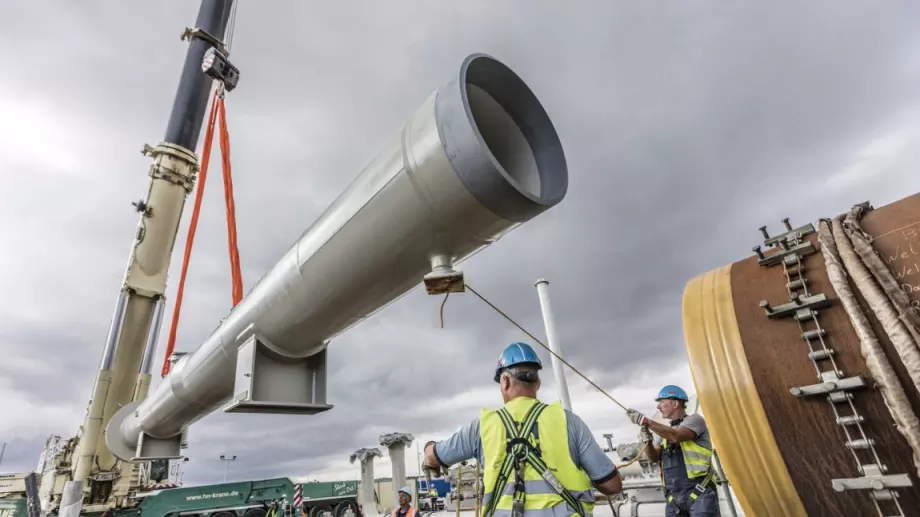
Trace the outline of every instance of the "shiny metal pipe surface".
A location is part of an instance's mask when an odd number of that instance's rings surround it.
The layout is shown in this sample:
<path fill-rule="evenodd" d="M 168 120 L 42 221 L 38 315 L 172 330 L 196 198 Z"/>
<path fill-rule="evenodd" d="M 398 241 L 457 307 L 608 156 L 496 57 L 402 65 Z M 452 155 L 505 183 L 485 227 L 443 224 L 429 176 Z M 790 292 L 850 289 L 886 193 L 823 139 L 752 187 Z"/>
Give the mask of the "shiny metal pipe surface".
<path fill-rule="evenodd" d="M 239 334 L 252 325 L 278 357 L 305 358 L 323 350 L 328 340 L 418 286 L 431 268 L 431 255 L 444 254 L 458 262 L 494 241 L 504 233 L 559 203 L 567 193 L 568 175 L 563 149 L 550 119 L 530 89 L 514 72 L 490 56 L 475 54 L 465 59 L 457 76 L 430 96 L 378 155 L 286 253 L 195 352 L 181 358 L 170 375 L 129 415 L 114 419 L 106 438 L 123 442 L 112 450 L 135 450 L 140 431 L 160 439 L 175 437 L 187 426 L 215 410 L 232 396 Z"/>

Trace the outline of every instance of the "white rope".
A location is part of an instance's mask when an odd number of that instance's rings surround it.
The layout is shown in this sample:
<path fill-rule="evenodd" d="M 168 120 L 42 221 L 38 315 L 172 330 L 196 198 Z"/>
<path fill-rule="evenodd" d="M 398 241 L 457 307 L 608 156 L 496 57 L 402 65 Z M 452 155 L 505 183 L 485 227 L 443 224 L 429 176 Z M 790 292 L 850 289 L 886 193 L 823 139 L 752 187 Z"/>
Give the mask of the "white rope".
<path fill-rule="evenodd" d="M 913 461 L 920 476 L 920 421 L 912 409 L 907 395 L 859 304 L 847 280 L 848 269 L 856 285 L 873 307 L 875 306 L 866 291 L 871 288 L 864 285 L 872 280 L 868 272 L 859 260 L 842 228 L 841 221 L 837 219 L 831 224 L 826 220 L 820 221 L 818 238 L 829 278 L 849 317 L 860 342 L 860 351 L 865 360 L 871 376 L 877 384 L 884 401 L 895 422 L 897 430 L 905 437 L 913 453 Z"/>
<path fill-rule="evenodd" d="M 843 226 L 852 243 L 855 250 L 880 286 L 884 290 L 903 325 L 910 334 L 916 347 L 920 350 L 920 315 L 913 308 L 908 297 L 883 261 L 872 246 L 868 237 L 859 224 L 859 220 L 865 212 L 864 206 L 856 205 L 844 219 Z"/>

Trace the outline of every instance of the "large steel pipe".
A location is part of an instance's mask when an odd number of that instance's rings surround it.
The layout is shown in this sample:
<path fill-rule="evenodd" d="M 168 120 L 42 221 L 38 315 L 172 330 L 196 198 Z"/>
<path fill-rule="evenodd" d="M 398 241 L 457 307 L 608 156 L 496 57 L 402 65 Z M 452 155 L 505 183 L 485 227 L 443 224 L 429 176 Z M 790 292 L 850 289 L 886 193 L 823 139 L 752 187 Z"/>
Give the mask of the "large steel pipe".
<path fill-rule="evenodd" d="M 757 250 L 765 256 L 752 256 L 695 277 L 686 286 L 683 299 L 683 322 L 687 349 L 695 386 L 720 460 L 746 515 L 778 517 L 896 514 L 920 516 L 920 482 L 909 444 L 897 427 L 880 384 L 869 367 L 860 336 L 832 279 L 826 262 L 846 265 L 817 240 L 818 223 L 810 227 L 788 228 L 770 240 L 801 235 L 802 243 Z M 908 294 L 909 301 L 920 307 L 920 290 L 907 289 L 920 282 L 920 224 L 920 193 L 869 212 L 859 224 L 871 237 L 873 247 Z M 857 301 L 916 414 L 920 415 L 920 397 L 899 358 L 898 353 L 869 302 Z M 790 293 L 802 294 L 806 285 L 810 297 L 791 300 Z M 848 273 L 851 291 L 857 292 L 855 274 Z M 758 232 L 752 229 L 751 241 L 758 241 Z"/>
<path fill-rule="evenodd" d="M 234 398 L 234 388 L 253 362 L 250 348 L 238 363 L 239 349 L 248 336 L 258 335 L 263 364 L 286 364 L 324 355 L 328 340 L 414 288 L 433 268 L 449 270 L 457 262 L 495 241 L 504 233 L 559 203 L 567 193 L 568 175 L 562 145 L 548 116 L 530 89 L 511 69 L 489 56 L 478 54 L 466 57 L 456 77 L 431 95 L 376 157 L 233 310 L 197 351 L 180 359 L 174 370 L 143 403 L 126 406 L 107 428 L 107 440 L 125 461 L 158 455 L 137 446 L 140 437 L 148 443 L 177 438 L 185 427 Z M 305 382 L 319 410 L 326 409 L 324 368 L 317 367 L 305 381 L 288 374 L 266 375 L 250 389 L 264 398 L 284 399 L 285 383 Z M 279 405 L 263 404 L 264 411 L 285 410 Z"/>

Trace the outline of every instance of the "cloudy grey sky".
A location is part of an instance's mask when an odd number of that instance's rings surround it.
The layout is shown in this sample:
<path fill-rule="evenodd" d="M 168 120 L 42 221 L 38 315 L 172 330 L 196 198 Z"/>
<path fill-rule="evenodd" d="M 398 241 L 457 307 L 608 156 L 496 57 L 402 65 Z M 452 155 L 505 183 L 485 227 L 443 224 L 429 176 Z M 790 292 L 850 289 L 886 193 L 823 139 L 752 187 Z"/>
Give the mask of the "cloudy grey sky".
<path fill-rule="evenodd" d="M 692 386 L 683 346 L 680 307 L 683 285 L 692 276 L 748 256 L 763 223 L 777 228 L 785 215 L 796 224 L 839 213 L 857 202 L 887 203 L 920 190 L 920 127 L 918 6 L 907 2 L 716 3 L 712 2 L 505 1 L 403 2 L 240 2 L 232 57 L 242 71 L 240 86 L 228 98 L 241 258 L 245 288 L 249 289 L 366 164 L 436 87 L 450 79 L 466 54 L 485 51 L 505 62 L 531 86 L 557 126 L 569 161 L 570 185 L 567 200 L 464 264 L 468 282 L 540 335 L 544 335 L 533 281 L 548 277 L 566 356 L 617 397 L 641 410 L 652 411 L 654 391 L 665 381 Z M 130 202 L 145 196 L 149 161 L 138 153 L 144 143 L 156 144 L 164 131 L 186 46 L 177 35 L 196 18 L 197 2 L 172 0 L 153 10 L 125 2 L 7 2 L 0 6 L 0 281 L 0 440 L 8 442 L 2 471 L 33 469 L 47 434 L 73 435 L 82 419 L 137 221 Z M 221 479 L 220 453 L 237 454 L 231 478 L 294 475 L 333 479 L 358 477 L 346 456 L 391 431 L 411 432 L 422 442 L 443 437 L 475 416 L 479 407 L 500 404 L 490 373 L 501 347 L 523 336 L 471 295 L 450 297 L 443 331 L 438 325 L 438 300 L 418 289 L 336 340 L 330 350 L 332 411 L 314 417 L 210 416 L 192 427 L 186 482 L 202 483 Z M 208 185 L 184 302 L 177 347 L 188 352 L 199 345 L 230 307 L 230 291 L 221 185 L 215 172 Z M 594 431 L 629 439 L 636 431 L 618 408 L 570 374 L 573 405 Z M 173 297 L 192 197 L 180 229 L 167 295 Z M 380 475 L 390 473 L 386 459 L 377 462 Z M 554 396 L 552 379 L 546 379 L 545 397 Z"/>

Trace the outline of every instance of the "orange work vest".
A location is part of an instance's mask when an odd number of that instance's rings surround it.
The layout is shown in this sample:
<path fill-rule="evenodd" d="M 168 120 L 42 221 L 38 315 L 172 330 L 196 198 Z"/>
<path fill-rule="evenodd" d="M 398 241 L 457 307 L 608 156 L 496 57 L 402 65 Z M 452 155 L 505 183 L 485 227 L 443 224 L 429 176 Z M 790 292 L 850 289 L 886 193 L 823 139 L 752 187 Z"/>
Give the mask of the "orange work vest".
<path fill-rule="evenodd" d="M 416 509 L 410 505 L 405 515 L 405 517 L 415 517 L 416 513 Z M 397 513 L 399 509 L 398 507 L 392 511 L 391 517 L 397 517 Z"/>

